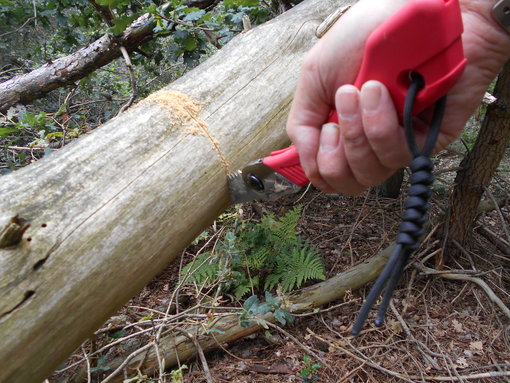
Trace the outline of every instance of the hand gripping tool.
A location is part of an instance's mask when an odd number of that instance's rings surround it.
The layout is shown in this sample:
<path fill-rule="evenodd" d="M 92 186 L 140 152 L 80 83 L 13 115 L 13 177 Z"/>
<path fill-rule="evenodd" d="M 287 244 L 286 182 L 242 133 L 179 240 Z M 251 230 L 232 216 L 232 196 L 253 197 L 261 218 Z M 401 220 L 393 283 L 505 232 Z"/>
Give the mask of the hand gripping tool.
<path fill-rule="evenodd" d="M 430 194 L 429 186 L 433 181 L 430 157 L 435 144 L 445 107 L 445 95 L 460 78 L 466 65 L 461 38 L 463 27 L 458 0 L 411 0 L 370 34 L 365 44 L 362 62 L 354 84 L 359 89 L 367 80 L 378 80 L 388 88 L 401 122 L 404 126 L 409 147 L 413 157 L 411 185 L 401 228 L 397 241 L 397 248 L 370 293 L 353 328 L 353 333 L 359 333 L 371 307 L 386 283 L 386 291 L 375 323 L 380 325 L 395 286 L 411 252 L 418 246 L 424 223 L 427 219 L 428 201 Z M 254 200 L 274 200 L 283 195 L 297 192 L 310 182 L 300 164 L 298 154 L 294 146 L 272 152 L 269 156 L 257 160 L 229 176 L 229 185 L 232 203 L 239 203 Z M 435 103 L 435 108 L 427 139 L 423 149 L 418 148 L 412 127 L 412 118 Z M 327 122 L 338 123 L 338 115 L 333 109 Z"/>

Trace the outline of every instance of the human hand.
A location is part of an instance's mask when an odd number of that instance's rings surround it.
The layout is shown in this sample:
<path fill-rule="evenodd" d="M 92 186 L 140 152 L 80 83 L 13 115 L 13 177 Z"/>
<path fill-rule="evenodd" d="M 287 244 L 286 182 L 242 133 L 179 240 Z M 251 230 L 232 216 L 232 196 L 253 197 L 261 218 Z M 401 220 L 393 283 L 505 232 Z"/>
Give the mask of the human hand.
<path fill-rule="evenodd" d="M 396 170 L 406 165 L 410 158 L 403 131 L 399 126 L 394 106 L 384 85 L 370 80 L 359 90 L 349 84 L 353 83 L 360 65 L 365 41 L 372 31 L 400 8 L 407 1 L 377 0 L 361 0 L 340 19 L 309 53 L 303 65 L 287 125 L 287 131 L 298 151 L 301 163 L 310 181 L 325 192 L 340 192 L 346 194 L 359 194 L 368 187 L 379 184 Z M 446 112 L 436 147 L 436 151 L 445 147 L 459 135 L 471 113 L 479 104 L 486 89 L 503 64 L 510 56 L 510 37 L 490 19 L 490 4 L 483 0 L 465 0 L 461 2 L 465 32 L 463 36 L 464 53 L 469 62 L 462 77 L 449 94 Z M 328 126 L 320 129 L 334 106 L 339 113 L 339 127 Z M 416 127 L 418 142 L 423 142 L 426 129 L 420 129 L 419 123 Z"/>

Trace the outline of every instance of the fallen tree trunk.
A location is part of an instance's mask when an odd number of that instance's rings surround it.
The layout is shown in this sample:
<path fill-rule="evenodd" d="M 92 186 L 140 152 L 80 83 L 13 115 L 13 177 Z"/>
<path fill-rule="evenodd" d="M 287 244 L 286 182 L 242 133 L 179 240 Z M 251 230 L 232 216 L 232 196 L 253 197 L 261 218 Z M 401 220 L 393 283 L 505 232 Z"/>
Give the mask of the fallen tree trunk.
<path fill-rule="evenodd" d="M 368 260 L 323 282 L 318 283 L 292 294 L 287 298 L 290 304 L 288 310 L 294 314 L 312 310 L 339 299 L 349 290 L 355 290 L 374 280 L 381 272 L 394 249 L 393 244 Z M 202 349 L 206 351 L 218 348 L 222 345 L 247 336 L 262 329 L 261 325 L 252 320 L 247 328 L 242 327 L 239 322 L 239 315 L 234 314 L 214 322 L 210 329 L 203 325 L 199 325 L 185 330 L 189 333 L 195 335 Z M 197 349 L 193 341 L 183 335 L 171 334 L 162 338 L 158 346 L 160 354 L 164 360 L 164 366 L 169 368 L 196 356 Z M 128 372 L 135 372 L 139 371 L 144 375 L 151 376 L 158 372 L 160 363 L 155 349 L 149 349 L 147 353 L 141 353 L 124 365 Z M 124 358 L 119 358 L 108 363 L 111 372 L 123 364 Z M 272 313 L 267 313 L 262 319 L 271 322 L 277 322 Z M 109 381 L 119 383 L 123 381 L 123 373 Z M 76 382 L 86 382 L 82 378 L 86 375 L 82 374 Z M 208 334 L 206 330 L 211 330 L 211 328 L 217 330 Z"/>
<path fill-rule="evenodd" d="M 314 42 L 315 31 L 320 22 L 342 4 L 335 0 L 308 0 L 274 20 L 234 39 L 216 55 L 168 88 L 154 94 L 118 117 L 61 150 L 28 167 L 1 178 L 0 231 L 0 382 L 40 382 L 114 312 L 176 257 L 229 203 L 226 173 L 244 165 L 248 159 L 256 158 L 286 144 L 288 140 L 283 128 L 297 78 L 301 59 Z"/>

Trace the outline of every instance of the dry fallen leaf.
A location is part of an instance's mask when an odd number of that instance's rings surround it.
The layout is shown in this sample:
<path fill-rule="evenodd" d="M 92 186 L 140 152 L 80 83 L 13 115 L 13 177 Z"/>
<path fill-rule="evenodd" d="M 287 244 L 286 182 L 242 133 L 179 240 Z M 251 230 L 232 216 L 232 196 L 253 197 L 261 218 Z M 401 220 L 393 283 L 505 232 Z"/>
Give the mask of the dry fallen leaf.
<path fill-rule="evenodd" d="M 465 368 L 469 367 L 469 365 L 464 357 L 459 357 L 455 362 L 455 367 L 462 369 Z"/>
<path fill-rule="evenodd" d="M 469 348 L 470 350 L 475 351 L 482 352 L 483 350 L 483 342 L 481 341 L 475 341 L 470 343 Z"/>
<path fill-rule="evenodd" d="M 458 322 L 455 318 L 452 322 L 454 329 L 457 333 L 461 333 L 464 332 L 463 328 L 462 323 Z"/>

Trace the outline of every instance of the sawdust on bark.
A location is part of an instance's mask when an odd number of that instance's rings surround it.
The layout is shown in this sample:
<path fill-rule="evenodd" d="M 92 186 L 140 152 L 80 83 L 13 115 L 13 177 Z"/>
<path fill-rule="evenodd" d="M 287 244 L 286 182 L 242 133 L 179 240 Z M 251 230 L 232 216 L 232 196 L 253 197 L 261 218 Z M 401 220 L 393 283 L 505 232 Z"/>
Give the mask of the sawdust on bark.
<path fill-rule="evenodd" d="M 209 140 L 213 149 L 217 155 L 223 168 L 228 174 L 231 170 L 230 164 L 223 154 L 221 150 L 219 141 L 212 135 L 207 124 L 200 116 L 202 108 L 200 103 L 192 99 L 185 94 L 181 92 L 173 90 L 161 90 L 152 94 L 141 102 L 156 103 L 162 107 L 173 117 L 178 119 L 183 125 L 187 132 L 194 136 L 203 136 Z"/>

